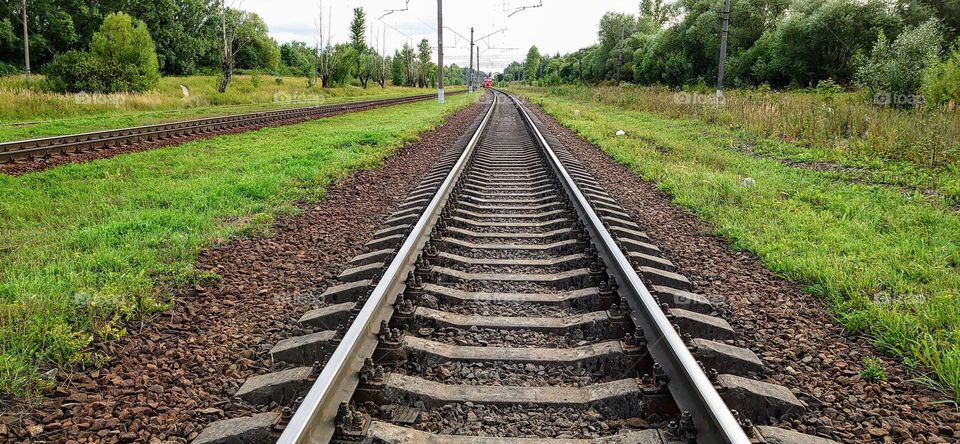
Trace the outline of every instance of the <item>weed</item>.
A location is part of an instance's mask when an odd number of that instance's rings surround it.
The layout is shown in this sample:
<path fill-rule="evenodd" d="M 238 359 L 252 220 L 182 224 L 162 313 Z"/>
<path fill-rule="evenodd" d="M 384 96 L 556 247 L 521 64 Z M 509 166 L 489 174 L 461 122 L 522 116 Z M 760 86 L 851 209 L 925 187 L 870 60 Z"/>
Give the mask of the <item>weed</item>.
<path fill-rule="evenodd" d="M 866 357 L 863 361 L 863 368 L 858 373 L 864 380 L 875 383 L 885 381 L 888 379 L 881 360 L 873 357 Z"/>

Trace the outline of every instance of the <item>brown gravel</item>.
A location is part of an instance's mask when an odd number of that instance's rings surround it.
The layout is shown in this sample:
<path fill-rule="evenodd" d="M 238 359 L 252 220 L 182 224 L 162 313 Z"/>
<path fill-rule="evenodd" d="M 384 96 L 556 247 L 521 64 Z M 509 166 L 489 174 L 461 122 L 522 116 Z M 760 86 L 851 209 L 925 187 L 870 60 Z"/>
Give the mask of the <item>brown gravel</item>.
<path fill-rule="evenodd" d="M 108 442 L 188 442 L 207 424 L 220 418 L 241 416 L 255 411 L 231 396 L 247 376 L 269 372 L 269 347 L 281 339 L 299 333 L 294 320 L 309 307 L 301 302 L 323 291 L 379 225 L 425 175 L 435 160 L 467 130 L 482 109 L 478 104 L 453 116 L 438 129 L 421 134 L 421 139 L 387 158 L 381 168 L 357 173 L 331 189 L 321 203 L 301 204 L 302 214 L 277 220 L 270 236 L 238 238 L 203 252 L 196 262 L 196 268 L 221 275 L 220 281 L 183 289 L 170 310 L 141 325 L 128 325 L 131 334 L 119 341 L 96 345 L 95 351 L 114 357 L 112 362 L 98 369 L 79 370 L 61 377 L 59 385 L 49 399 L 34 408 L 6 407 L 0 414 L 0 441 Z"/>
<path fill-rule="evenodd" d="M 847 442 L 939 442 L 958 442 L 960 438 L 960 412 L 946 405 L 934 403 L 947 397 L 906 381 L 916 376 L 892 359 L 883 358 L 889 382 L 869 384 L 858 376 L 863 358 L 879 354 L 864 336 L 849 333 L 833 322 L 825 302 L 802 291 L 800 286 L 774 274 L 753 255 L 733 250 L 723 238 L 714 235 L 710 226 L 676 205 L 652 183 L 643 180 L 587 142 L 560 125 L 535 106 L 531 106 L 548 127 L 663 250 L 665 256 L 676 264 L 681 272 L 694 282 L 698 291 L 714 301 L 721 315 L 735 327 L 738 335 L 737 344 L 754 350 L 775 371 L 765 380 L 788 387 L 813 407 L 807 413 L 779 426 Z"/>
<path fill-rule="evenodd" d="M 106 148 L 63 155 L 53 155 L 26 161 L 21 161 L 10 163 L 0 163 L 0 173 L 15 176 L 43 170 L 57 166 L 72 163 L 79 163 L 108 158 L 123 154 L 138 152 L 182 144 L 195 140 L 224 135 L 234 134 L 266 128 L 290 125 L 351 112 L 366 111 L 377 107 L 354 111 L 334 111 L 323 113 L 307 118 L 288 119 L 267 124 L 252 125 L 221 130 L 154 141 L 148 141 L 115 147 Z"/>

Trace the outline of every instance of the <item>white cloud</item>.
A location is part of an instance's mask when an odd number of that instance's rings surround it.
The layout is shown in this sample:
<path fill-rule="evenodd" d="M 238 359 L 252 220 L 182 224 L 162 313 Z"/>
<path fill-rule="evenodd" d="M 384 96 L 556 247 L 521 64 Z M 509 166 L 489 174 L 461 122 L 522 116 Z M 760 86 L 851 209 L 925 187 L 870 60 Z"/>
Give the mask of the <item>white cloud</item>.
<path fill-rule="evenodd" d="M 637 14 L 639 2 L 635 0 L 577 1 L 543 0 L 541 7 L 524 10 L 507 17 L 516 8 L 538 4 L 538 0 L 490 0 L 483 2 L 446 0 L 444 4 L 444 26 L 453 29 L 444 32 L 445 62 L 467 65 L 469 41 L 460 37 L 456 33 L 468 38 L 471 26 L 475 27 L 475 38 L 503 28 L 508 28 L 506 32 L 497 33 L 481 42 L 481 69 L 498 71 L 512 60 L 522 61 L 530 45 L 536 45 L 542 54 L 566 53 L 594 43 L 597 39 L 597 26 L 602 15 L 609 10 Z M 389 54 L 409 40 L 413 44 L 426 37 L 435 48 L 437 39 L 437 0 L 409 0 L 409 10 L 392 13 L 378 20 L 389 9 L 404 9 L 405 0 L 323 0 L 324 13 L 332 12 L 333 41 L 344 42 L 349 36 L 349 25 L 354 7 L 363 7 L 366 12 L 371 36 L 381 36 L 386 29 L 386 49 Z M 237 7 L 257 13 L 267 22 L 272 36 L 280 42 L 297 40 L 314 43 L 313 29 L 319 10 L 319 0 L 243 0 Z M 378 40 L 375 45 L 380 48 L 382 41 Z"/>

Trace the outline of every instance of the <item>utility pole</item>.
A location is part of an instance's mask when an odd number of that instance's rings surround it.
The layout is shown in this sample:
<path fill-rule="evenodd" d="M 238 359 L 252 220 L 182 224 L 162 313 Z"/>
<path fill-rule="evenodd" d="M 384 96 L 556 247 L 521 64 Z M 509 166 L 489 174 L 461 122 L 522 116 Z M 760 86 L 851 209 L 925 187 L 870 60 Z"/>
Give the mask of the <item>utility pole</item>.
<path fill-rule="evenodd" d="M 437 27 L 438 31 L 438 44 L 437 48 L 438 54 L 438 103 L 443 104 L 444 102 L 444 88 L 443 84 L 444 76 L 443 47 L 443 33 L 442 10 L 442 0 L 437 0 L 438 10 L 438 23 Z"/>
<path fill-rule="evenodd" d="M 474 92 L 474 81 L 475 77 L 474 72 L 473 58 L 473 54 L 474 40 L 473 41 L 474 33 L 474 29 L 475 28 L 471 27 L 470 32 L 470 63 L 468 83 L 468 92 Z"/>
<path fill-rule="evenodd" d="M 477 71 L 477 76 L 479 76 L 480 72 L 480 49 L 478 44 L 476 50 L 477 63 L 477 67 L 476 65 Z"/>
<path fill-rule="evenodd" d="M 25 68 L 25 74 L 27 83 L 30 84 L 32 80 L 31 76 L 30 57 L 29 52 L 28 29 L 27 2 L 26 0 L 22 0 L 23 37 Z"/>
<path fill-rule="evenodd" d="M 718 76 L 716 96 L 719 101 L 723 96 L 723 92 L 725 68 L 725 63 L 727 52 L 727 45 L 729 29 L 729 25 L 731 4 L 730 0 L 724 0 L 722 29 L 720 53 L 718 68 Z"/>
<path fill-rule="evenodd" d="M 617 86 L 619 86 L 621 81 L 621 70 L 623 50 L 624 28 L 623 24 L 621 22 L 620 38 L 618 56 L 616 75 Z"/>

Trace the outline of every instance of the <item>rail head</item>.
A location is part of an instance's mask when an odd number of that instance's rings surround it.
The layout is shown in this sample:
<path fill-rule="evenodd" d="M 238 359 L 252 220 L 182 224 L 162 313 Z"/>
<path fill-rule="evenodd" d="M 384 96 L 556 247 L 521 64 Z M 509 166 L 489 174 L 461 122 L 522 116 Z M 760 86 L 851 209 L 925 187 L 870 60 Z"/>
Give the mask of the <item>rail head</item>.
<path fill-rule="evenodd" d="M 354 322 L 348 329 L 277 442 L 283 444 L 329 442 L 336 429 L 335 419 L 340 403 L 349 401 L 359 381 L 359 373 L 364 359 L 372 354 L 378 340 L 376 335 L 381 321 L 389 318 L 396 295 L 403 291 L 406 276 L 416 260 L 462 172 L 467 164 L 497 105 L 499 98 L 495 95 L 475 133 L 425 209 L 361 309 Z"/>
<path fill-rule="evenodd" d="M 521 101 L 512 95 L 507 94 L 517 107 L 527 126 L 546 153 L 548 160 L 582 219 L 609 271 L 619 284 L 618 292 L 629 301 L 633 318 L 636 324 L 644 329 L 648 350 L 669 376 L 668 388 L 681 410 L 690 412 L 697 430 L 698 443 L 723 443 L 750 444 L 749 439 L 733 415 L 655 300 L 590 204 L 528 113 Z"/>

